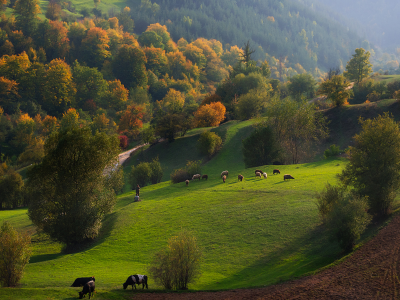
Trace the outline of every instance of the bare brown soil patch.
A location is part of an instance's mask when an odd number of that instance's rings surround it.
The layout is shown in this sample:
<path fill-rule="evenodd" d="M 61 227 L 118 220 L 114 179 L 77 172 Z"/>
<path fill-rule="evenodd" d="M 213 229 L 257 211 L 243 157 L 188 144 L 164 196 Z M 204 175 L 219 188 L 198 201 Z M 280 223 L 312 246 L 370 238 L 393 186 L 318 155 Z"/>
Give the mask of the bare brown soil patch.
<path fill-rule="evenodd" d="M 261 300 L 268 299 L 399 299 L 400 287 L 399 275 L 400 271 L 399 259 L 400 237 L 400 216 L 396 216 L 388 226 L 383 229 L 372 239 L 341 263 L 317 274 L 282 284 L 256 289 L 241 289 L 217 292 L 175 293 L 145 293 L 135 294 L 131 299 L 140 300 L 144 299 L 149 300 L 190 300 L 195 299 L 214 300 L 257 299 Z"/>

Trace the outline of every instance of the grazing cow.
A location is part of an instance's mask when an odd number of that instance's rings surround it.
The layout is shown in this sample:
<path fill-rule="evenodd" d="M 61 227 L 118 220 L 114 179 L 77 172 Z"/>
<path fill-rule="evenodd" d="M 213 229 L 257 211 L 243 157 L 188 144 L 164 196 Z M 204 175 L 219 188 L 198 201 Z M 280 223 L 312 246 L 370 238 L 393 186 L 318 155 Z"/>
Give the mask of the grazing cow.
<path fill-rule="evenodd" d="M 201 175 L 199 174 L 195 174 L 194 176 L 193 174 L 192 180 L 197 179 L 201 180 L 199 179 L 201 179 Z"/>
<path fill-rule="evenodd" d="M 88 282 L 83 286 L 83 290 L 80 292 L 79 293 L 79 299 L 82 299 L 88 292 L 89 296 L 89 300 L 91 297 L 92 293 L 94 293 L 95 289 L 95 283 L 93 280 Z"/>
<path fill-rule="evenodd" d="M 291 179 L 295 179 L 295 178 L 288 174 L 285 174 L 284 177 L 284 182 L 287 178 L 288 180 Z"/>
<path fill-rule="evenodd" d="M 257 172 L 255 174 L 256 177 L 260 177 L 261 179 L 261 174 L 263 173 Z"/>
<path fill-rule="evenodd" d="M 226 171 L 228 170 L 224 171 L 221 173 L 221 177 L 226 176 L 227 178 L 228 174 L 228 171 Z"/>
<path fill-rule="evenodd" d="M 95 281 L 95 277 L 94 276 L 92 277 L 87 277 L 79 278 L 75 279 L 74 283 L 70 286 L 73 287 L 79 287 L 84 286 L 87 282 L 91 281 Z"/>
<path fill-rule="evenodd" d="M 257 170 L 259 169 L 255 170 L 255 174 L 256 173 L 258 172 L 262 174 L 265 173 L 261 170 Z"/>
<path fill-rule="evenodd" d="M 244 176 L 240 174 L 239 176 L 238 174 L 238 181 L 242 181 L 244 178 Z"/>
<path fill-rule="evenodd" d="M 223 175 L 222 177 L 224 184 L 226 180 L 226 175 Z"/>
<path fill-rule="evenodd" d="M 132 285 L 132 291 L 134 286 L 136 290 L 136 284 L 140 285 L 141 283 L 142 285 L 142 289 L 144 289 L 145 285 L 148 290 L 148 285 L 147 283 L 148 277 L 145 275 L 133 275 L 129 276 L 124 284 L 123 283 L 123 288 L 126 289 L 128 285 Z"/>
<path fill-rule="evenodd" d="M 185 181 L 186 185 L 187 187 L 189 183 L 189 180 L 187 180 Z"/>
<path fill-rule="evenodd" d="M 273 171 L 273 175 L 278 174 L 280 174 L 280 170 L 278 169 L 274 169 Z"/>
<path fill-rule="evenodd" d="M 208 174 L 207 176 L 206 174 L 202 176 L 202 179 L 204 179 L 204 177 L 207 181 L 208 179 Z"/>
<path fill-rule="evenodd" d="M 267 173 L 264 172 L 262 175 L 263 175 L 263 177 L 267 179 Z"/>

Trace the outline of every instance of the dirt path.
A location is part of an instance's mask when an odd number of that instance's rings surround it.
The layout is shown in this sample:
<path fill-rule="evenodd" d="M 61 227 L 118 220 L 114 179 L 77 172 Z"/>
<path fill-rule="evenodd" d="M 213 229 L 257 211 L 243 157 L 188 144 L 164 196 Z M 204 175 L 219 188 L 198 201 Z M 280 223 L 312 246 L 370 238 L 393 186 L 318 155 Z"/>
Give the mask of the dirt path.
<path fill-rule="evenodd" d="M 120 153 L 118 157 L 119 161 L 119 165 L 123 165 L 126 161 L 128 159 L 129 159 L 131 153 L 148 144 L 143 144 L 136 147 L 122 153 Z"/>
<path fill-rule="evenodd" d="M 190 300 L 195 299 L 214 300 L 254 299 L 260 300 L 269 299 L 389 299 L 399 299 L 400 289 L 399 275 L 400 271 L 399 259 L 400 237 L 400 216 L 396 216 L 388 226 L 383 229 L 372 239 L 341 264 L 322 271 L 315 275 L 278 285 L 255 289 L 242 289 L 219 292 L 172 293 L 142 293 L 134 295 L 131 299 L 140 300 L 144 299 L 151 300 Z"/>

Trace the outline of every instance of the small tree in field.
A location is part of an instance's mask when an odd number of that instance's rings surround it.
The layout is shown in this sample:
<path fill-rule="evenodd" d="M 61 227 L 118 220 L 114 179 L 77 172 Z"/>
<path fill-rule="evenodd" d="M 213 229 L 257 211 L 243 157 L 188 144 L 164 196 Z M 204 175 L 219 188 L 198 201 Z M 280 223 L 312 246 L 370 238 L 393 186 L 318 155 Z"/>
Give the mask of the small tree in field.
<path fill-rule="evenodd" d="M 270 126 L 262 123 L 258 125 L 248 138 L 244 139 L 242 142 L 243 147 L 242 150 L 246 167 L 252 167 L 264 165 L 271 164 L 276 160 L 280 160 L 281 148 L 275 137 L 274 133 Z"/>
<path fill-rule="evenodd" d="M 163 171 L 158 157 L 154 159 L 153 160 L 153 161 L 149 163 L 149 166 L 151 170 L 151 173 L 150 180 L 152 184 L 156 184 L 160 182 L 161 182 L 163 175 Z"/>
<path fill-rule="evenodd" d="M 372 213 L 380 215 L 387 215 L 390 211 L 397 192 L 400 186 L 400 151 L 400 131 L 398 123 L 388 114 L 386 113 L 374 119 L 365 120 L 359 119 L 362 126 L 362 131 L 354 137 L 355 143 L 354 147 L 350 147 L 350 160 L 348 164 L 339 176 L 339 178 L 345 186 L 353 186 L 361 196 L 368 196 L 369 205 Z"/>
<path fill-rule="evenodd" d="M 150 180 L 151 176 L 151 169 L 149 163 L 146 162 L 142 162 L 136 166 L 132 166 L 130 176 L 131 186 L 134 187 L 138 184 L 142 187 L 146 185 Z"/>
<path fill-rule="evenodd" d="M 192 283 L 200 274 L 200 263 L 202 255 L 196 241 L 196 238 L 187 231 L 182 231 L 179 235 L 169 239 L 167 248 L 157 253 L 156 254 L 149 271 L 156 282 L 168 289 L 187 289 L 189 283 Z"/>
<path fill-rule="evenodd" d="M 210 157 L 220 149 L 222 145 L 222 141 L 221 137 L 216 134 L 216 133 L 208 131 L 206 131 L 201 134 L 199 139 L 198 142 L 198 146 L 201 152 L 202 153 L 209 156 Z"/>
<path fill-rule="evenodd" d="M 368 204 L 367 197 L 361 197 L 355 194 L 347 192 L 342 188 L 332 186 L 328 184 L 326 188 L 317 196 L 320 215 L 328 230 L 332 241 L 336 240 L 344 251 L 351 251 L 362 233 L 363 233 L 372 218 L 367 212 L 368 208 Z"/>
<path fill-rule="evenodd" d="M 31 240 L 29 235 L 25 234 L 19 234 L 8 222 L 4 222 L 1 227 L 0 232 L 0 281 L 3 287 L 11 287 L 16 286 L 19 281 L 22 277 L 24 269 L 30 258 L 31 253 L 30 246 Z"/>

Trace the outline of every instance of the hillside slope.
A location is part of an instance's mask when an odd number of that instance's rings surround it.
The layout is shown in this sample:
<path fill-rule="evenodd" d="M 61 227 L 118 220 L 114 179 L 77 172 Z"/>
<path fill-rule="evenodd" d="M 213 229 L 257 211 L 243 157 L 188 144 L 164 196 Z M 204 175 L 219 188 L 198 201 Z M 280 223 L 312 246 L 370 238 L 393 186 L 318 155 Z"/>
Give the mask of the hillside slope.
<path fill-rule="evenodd" d="M 328 14 L 315 10 L 312 1 L 274 0 L 247 0 L 193 1 L 177 1 L 173 0 L 153 1 L 160 5 L 160 9 L 155 15 L 152 11 L 139 8 L 142 0 L 130 0 L 132 18 L 135 20 L 135 31 L 140 34 L 144 31 L 149 24 L 158 22 L 167 26 L 174 40 L 178 40 L 182 37 L 189 41 L 201 37 L 220 40 L 223 44 L 237 45 L 241 46 L 249 40 L 256 51 L 254 55 L 255 59 L 265 59 L 265 53 L 277 57 L 289 67 L 299 63 L 309 72 L 317 66 L 323 69 L 347 64 L 346 63 L 355 49 L 361 46 L 362 39 L 356 34 L 339 23 L 330 18 Z"/>

